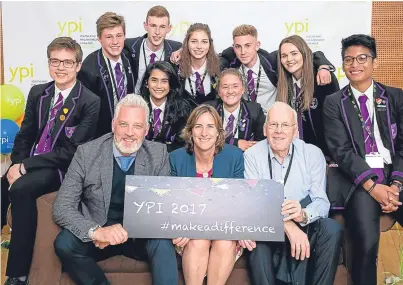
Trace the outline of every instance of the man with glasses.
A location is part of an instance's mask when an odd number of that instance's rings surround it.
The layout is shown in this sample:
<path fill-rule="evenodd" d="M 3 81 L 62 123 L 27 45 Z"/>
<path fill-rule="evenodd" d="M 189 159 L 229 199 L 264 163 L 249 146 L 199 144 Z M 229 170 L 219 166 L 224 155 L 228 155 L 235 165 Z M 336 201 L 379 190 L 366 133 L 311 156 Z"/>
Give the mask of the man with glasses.
<path fill-rule="evenodd" d="M 403 90 L 383 85 L 373 80 L 373 70 L 377 67 L 376 40 L 368 35 L 357 34 L 342 40 L 342 47 L 343 69 L 350 83 L 341 90 L 334 94 L 327 97 L 324 104 L 323 115 L 325 130 L 325 138 L 336 167 L 329 169 L 328 182 L 328 191 L 331 202 L 345 207 L 346 224 L 350 231 L 354 245 L 352 273 L 353 282 L 357 285 L 375 285 L 377 281 L 377 270 L 376 266 L 380 233 L 380 215 L 384 213 L 391 213 L 402 225 L 403 219 L 403 213 L 401 205 L 403 200 L 402 188 L 403 176 Z"/>
<path fill-rule="evenodd" d="M 267 140 L 261 141 L 245 151 L 245 179 L 272 179 L 284 185 L 284 200 L 281 213 L 284 217 L 284 226 L 286 237 L 286 243 L 280 243 L 245 241 L 239 243 L 250 250 L 249 261 L 252 283 L 256 285 L 274 285 L 280 282 L 287 284 L 314 285 L 333 284 L 338 262 L 339 248 L 341 229 L 337 222 L 331 219 L 327 218 L 330 205 L 325 191 L 326 179 L 326 161 L 320 149 L 297 138 L 297 114 L 287 103 L 276 102 L 268 110 L 264 130 Z"/>
<path fill-rule="evenodd" d="M 75 78 L 80 69 L 83 54 L 80 45 L 70 37 L 60 37 L 52 41 L 47 49 L 49 72 L 54 81 L 32 87 L 28 95 L 24 118 L 20 130 L 16 136 L 11 156 L 12 165 L 2 179 L 2 192 L 7 192 L 3 197 L 8 195 L 11 201 L 12 231 L 6 273 L 7 278 L 5 285 L 19 285 L 28 284 L 27 277 L 29 273 L 35 239 L 37 219 L 36 199 L 42 195 L 58 190 L 78 145 L 91 140 L 95 132 L 100 106 L 100 99 Z M 6 214 L 7 208 L 3 204 L 2 215 Z"/>

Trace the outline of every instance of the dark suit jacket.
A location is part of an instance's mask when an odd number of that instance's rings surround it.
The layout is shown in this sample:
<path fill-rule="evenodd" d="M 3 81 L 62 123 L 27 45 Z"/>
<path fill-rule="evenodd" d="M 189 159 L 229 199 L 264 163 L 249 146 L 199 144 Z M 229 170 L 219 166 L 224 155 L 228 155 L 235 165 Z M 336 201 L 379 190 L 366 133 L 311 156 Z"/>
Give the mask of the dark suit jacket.
<path fill-rule="evenodd" d="M 277 50 L 270 53 L 263 49 L 259 49 L 257 52 L 262 66 L 264 71 L 273 85 L 276 87 L 278 82 L 277 71 Z M 220 55 L 220 62 L 223 68 L 238 68 L 241 66 L 241 62 L 237 58 L 232 46 L 223 51 Z M 316 70 L 322 65 L 329 65 L 334 71 L 334 66 L 329 62 L 321 51 L 313 52 L 313 63 Z"/>
<path fill-rule="evenodd" d="M 212 176 L 215 178 L 244 178 L 244 159 L 242 151 L 238 148 L 231 145 L 225 144 L 222 151 L 215 155 L 213 163 L 213 169 Z M 171 176 L 190 177 L 196 177 L 196 163 L 194 153 L 190 153 L 185 150 L 187 149 L 183 147 L 174 151 L 170 153 L 169 157 L 171 169 Z"/>
<path fill-rule="evenodd" d="M 138 79 L 139 59 L 140 61 L 141 48 L 143 40 L 149 35 L 145 34 L 144 36 L 133 38 L 126 38 L 125 43 L 124 50 L 128 52 L 132 69 L 135 70 L 134 74 L 134 81 L 136 85 Z M 173 52 L 181 48 L 182 44 L 180 42 L 164 39 L 164 61 L 170 62 L 170 57 Z"/>
<path fill-rule="evenodd" d="M 365 161 L 365 147 L 362 126 L 357 114 L 348 96 L 348 85 L 341 90 L 327 97 L 323 109 L 323 116 L 325 128 L 325 139 L 329 149 L 332 158 L 337 165 L 338 172 L 329 170 L 328 179 L 329 183 L 338 179 L 338 183 L 330 183 L 336 185 L 329 185 L 329 201 L 333 201 L 342 199 L 346 204 L 355 188 L 371 178 L 378 177 Z M 374 82 L 376 89 L 376 93 L 374 93 L 374 99 L 381 103 L 375 103 L 375 114 L 383 144 L 390 152 L 392 159 L 392 167 L 390 177 L 387 177 L 388 180 L 398 180 L 403 182 L 403 90 L 387 86 Z M 380 107 L 380 105 L 386 105 L 386 107 Z M 336 186 L 332 189 L 330 186 Z M 342 179 L 344 179 L 344 185 Z"/>
<path fill-rule="evenodd" d="M 314 75 L 314 90 L 313 99 L 309 110 L 304 111 L 303 116 L 303 140 L 307 143 L 313 144 L 320 148 L 325 156 L 326 157 L 330 157 L 330 153 L 325 140 L 324 133 L 323 112 L 323 108 L 326 97 L 340 90 L 339 84 L 337 79 L 333 72 L 331 72 L 331 83 L 323 86 L 318 86 L 316 79 L 317 72 L 315 70 Z M 294 91 L 291 85 L 289 92 L 289 99 L 293 95 Z"/>
<path fill-rule="evenodd" d="M 55 222 L 59 225 L 69 230 L 83 242 L 87 242 L 91 241 L 88 236 L 89 229 L 98 225 L 102 226 L 106 224 L 111 198 L 113 174 L 113 165 L 114 161 L 113 150 L 113 134 L 109 133 L 97 139 L 80 146 L 75 154 L 68 171 L 65 179 L 57 195 L 53 208 L 53 217 Z M 148 141 L 144 141 L 140 149 L 136 152 L 136 156 L 134 164 L 134 175 L 159 176 L 169 176 L 168 154 L 164 145 Z"/>
<path fill-rule="evenodd" d="M 24 119 L 22 123 L 21 128 L 15 138 L 13 150 L 11 156 L 11 160 L 13 164 L 22 162 L 27 172 L 31 169 L 44 168 L 50 168 L 59 169 L 62 174 L 66 172 L 76 150 L 77 146 L 92 139 L 94 135 L 99 113 L 100 105 L 100 99 L 84 86 L 78 79 L 76 84 L 66 99 L 64 104 L 56 116 L 54 128 L 51 134 L 53 142 L 49 153 L 34 156 L 34 149 L 40 138 L 47 123 L 50 107 L 51 99 L 55 91 L 55 86 L 54 82 L 33 86 L 30 91 L 28 96 Z M 65 119 L 61 120 L 61 115 L 64 115 Z"/>
<path fill-rule="evenodd" d="M 251 102 L 247 102 L 242 99 L 241 102 L 240 113 L 241 111 L 241 118 L 238 122 L 238 139 L 233 139 L 227 138 L 226 143 L 238 146 L 238 140 L 243 139 L 249 141 L 259 141 L 265 139 L 263 130 L 265 121 L 265 116 L 262 108 L 259 103 Z M 215 108 L 220 115 L 224 123 L 224 118 L 223 103 L 220 98 L 216 100 L 208 102 L 207 103 Z"/>
<path fill-rule="evenodd" d="M 94 93 L 101 98 L 101 104 L 100 115 L 96 129 L 95 138 L 99 137 L 107 133 L 111 132 L 111 124 L 114 113 L 113 81 L 114 79 L 110 77 L 107 64 L 102 53 L 102 49 L 93 52 L 86 57 L 82 64 L 81 70 L 78 74 L 78 79 L 82 81 L 84 85 Z M 123 51 L 121 57 L 127 80 L 127 94 L 134 93 L 135 83 L 136 85 L 135 77 L 137 77 L 137 70 L 130 66 L 129 55 Z"/>

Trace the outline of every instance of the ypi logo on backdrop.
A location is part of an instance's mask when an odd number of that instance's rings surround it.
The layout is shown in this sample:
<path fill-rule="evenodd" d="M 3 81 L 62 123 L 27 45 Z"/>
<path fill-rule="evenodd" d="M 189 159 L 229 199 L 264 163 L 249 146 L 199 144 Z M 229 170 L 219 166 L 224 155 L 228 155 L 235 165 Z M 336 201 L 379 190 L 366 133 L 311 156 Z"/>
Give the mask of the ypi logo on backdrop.
<path fill-rule="evenodd" d="M 78 21 L 73 21 L 57 22 L 59 29 L 59 34 L 57 35 L 58 37 L 62 36 L 66 36 L 70 37 L 72 33 L 78 32 L 82 32 L 83 31 L 82 24 L 82 20 L 80 16 Z"/>
<path fill-rule="evenodd" d="M 169 34 L 168 35 L 169 38 L 172 38 L 176 36 L 179 37 L 183 38 L 186 34 L 187 31 L 189 27 L 192 23 L 185 21 L 181 21 L 175 24 L 172 24 L 172 28 Z"/>
<path fill-rule="evenodd" d="M 286 37 L 287 37 L 294 34 L 297 35 L 301 34 L 302 33 L 307 33 L 309 28 L 309 24 L 308 19 L 305 19 L 305 21 L 299 22 L 286 22 L 285 25 L 287 32 Z"/>
<path fill-rule="evenodd" d="M 16 80 L 20 83 L 22 83 L 23 80 L 27 78 L 33 78 L 34 76 L 34 68 L 32 62 L 29 66 L 25 66 L 9 67 L 11 78 L 9 81 L 10 83 L 15 81 Z"/>
<path fill-rule="evenodd" d="M 337 80 L 340 81 L 340 79 L 342 79 L 346 77 L 346 76 L 342 68 L 343 67 L 338 67 L 337 66 L 336 71 Z"/>

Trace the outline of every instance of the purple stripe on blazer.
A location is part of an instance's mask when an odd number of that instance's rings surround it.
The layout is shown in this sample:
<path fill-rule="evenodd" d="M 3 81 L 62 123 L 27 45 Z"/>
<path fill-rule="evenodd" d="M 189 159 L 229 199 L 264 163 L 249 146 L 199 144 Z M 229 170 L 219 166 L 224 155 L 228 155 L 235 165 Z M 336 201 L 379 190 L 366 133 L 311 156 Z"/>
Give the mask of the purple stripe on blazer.
<path fill-rule="evenodd" d="M 388 98 L 384 96 L 385 92 L 385 90 L 377 83 L 375 83 L 377 86 L 382 92 L 380 96 L 380 97 L 386 101 L 386 109 L 387 115 L 388 127 L 390 139 L 391 144 L 392 148 L 392 152 L 394 156 L 395 153 L 395 149 L 394 146 L 392 133 L 391 126 L 390 112 L 389 107 Z"/>
<path fill-rule="evenodd" d="M 372 174 L 376 174 L 373 169 L 368 169 L 370 170 L 367 170 L 360 174 L 354 181 L 355 184 L 358 185 L 362 182 L 362 180 L 368 176 L 368 175 Z"/>
<path fill-rule="evenodd" d="M 354 140 L 352 134 L 349 124 L 347 115 L 345 110 L 344 103 L 344 102 L 348 97 L 346 93 L 348 87 L 347 85 L 343 91 L 343 98 L 341 99 L 341 103 L 343 115 L 346 122 L 346 124 L 351 140 L 355 153 L 358 154 L 358 152 L 355 146 Z"/>
<path fill-rule="evenodd" d="M 111 105 L 109 90 L 105 81 L 103 74 L 103 68 L 101 64 L 101 49 L 98 51 L 97 58 L 99 69 L 104 86 L 106 91 L 109 105 L 112 118 L 114 113 L 113 114 L 112 103 Z M 109 70 L 108 73 L 109 75 Z M 112 78 L 111 80 L 113 80 Z"/>
<path fill-rule="evenodd" d="M 399 176 L 403 178 L 403 172 L 397 171 L 393 171 L 391 175 L 392 176 Z"/>

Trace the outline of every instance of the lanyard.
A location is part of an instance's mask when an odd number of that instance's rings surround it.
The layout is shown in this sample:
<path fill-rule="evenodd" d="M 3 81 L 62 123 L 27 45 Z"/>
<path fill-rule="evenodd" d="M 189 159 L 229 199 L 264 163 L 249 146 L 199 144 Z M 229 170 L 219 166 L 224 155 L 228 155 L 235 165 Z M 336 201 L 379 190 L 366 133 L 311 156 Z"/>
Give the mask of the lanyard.
<path fill-rule="evenodd" d="M 358 106 L 358 104 L 352 92 L 351 87 L 352 86 L 348 86 L 348 96 L 355 110 L 362 125 L 363 130 L 365 130 L 368 134 L 371 140 L 371 151 L 373 151 L 375 139 L 373 129 L 374 131 L 374 120 L 375 108 L 374 109 L 372 113 L 371 124 L 371 129 L 367 127 L 364 121 L 360 110 Z M 376 85 L 374 84 L 373 94 L 374 102 L 373 101 L 374 106 L 375 106 L 376 90 Z"/>
<path fill-rule="evenodd" d="M 285 186 L 286 183 L 290 172 L 293 160 L 295 149 L 294 145 L 292 143 L 292 152 L 288 168 L 287 169 L 286 174 L 285 176 L 283 185 Z M 270 154 L 270 150 L 269 149 L 268 158 L 269 165 L 270 171 L 270 179 L 273 179 L 272 166 L 271 158 Z"/>
<path fill-rule="evenodd" d="M 146 69 L 148 66 L 146 58 L 145 47 L 144 47 L 146 43 L 145 40 L 146 42 L 146 38 L 143 42 L 142 51 L 143 51 L 143 55 L 145 67 Z M 157 61 L 161 61 L 164 54 L 165 46 L 162 51 L 161 55 Z"/>
<path fill-rule="evenodd" d="M 109 71 L 112 77 L 112 82 L 117 99 L 119 102 L 120 98 L 118 97 L 119 93 L 118 95 L 118 90 L 116 84 L 116 80 L 115 75 L 111 66 L 111 64 L 109 58 L 107 58 L 108 66 Z M 124 72 L 121 73 L 124 74 Z"/>
<path fill-rule="evenodd" d="M 234 129 L 232 133 L 232 137 L 236 138 L 235 137 L 236 133 L 237 133 L 240 121 L 241 120 L 243 115 L 242 112 L 242 102 L 240 102 L 239 109 L 238 113 L 237 122 L 234 121 Z M 220 115 L 223 121 L 224 121 L 224 104 L 221 104 L 220 111 Z"/>
<path fill-rule="evenodd" d="M 257 99 L 259 89 L 261 73 L 262 66 L 260 63 L 259 68 L 257 79 L 256 87 L 255 89 L 256 97 Z M 246 79 L 248 77 L 245 74 L 244 65 L 242 65 L 242 69 L 243 75 Z M 249 92 L 249 89 L 248 91 L 248 101 L 251 101 L 251 96 Z M 252 80 L 254 80 L 253 75 L 252 76 Z"/>
<path fill-rule="evenodd" d="M 190 87 L 192 97 L 193 95 L 194 97 L 199 90 L 200 90 L 201 86 L 203 86 L 203 83 L 205 79 L 207 72 L 208 71 L 205 71 L 201 80 L 201 82 L 198 88 L 196 88 L 196 94 L 194 91 L 192 85 L 192 83 L 189 77 L 188 78 L 189 85 Z M 196 80 L 195 82 L 195 88 L 196 86 Z"/>

